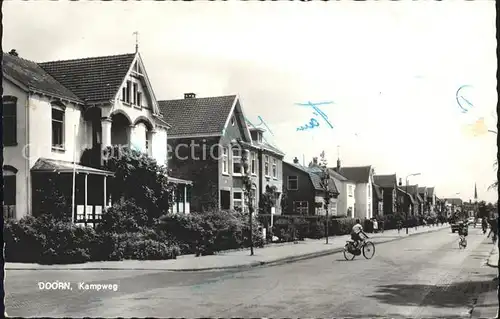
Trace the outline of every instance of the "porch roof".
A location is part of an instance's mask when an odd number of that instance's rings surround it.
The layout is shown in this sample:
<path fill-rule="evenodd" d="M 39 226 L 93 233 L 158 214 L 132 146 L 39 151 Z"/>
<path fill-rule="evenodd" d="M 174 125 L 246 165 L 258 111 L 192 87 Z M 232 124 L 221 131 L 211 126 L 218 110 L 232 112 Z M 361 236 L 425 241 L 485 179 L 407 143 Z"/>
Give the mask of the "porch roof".
<path fill-rule="evenodd" d="M 176 184 L 183 184 L 192 185 L 192 181 L 180 179 L 179 178 L 175 178 L 170 176 L 168 178 L 168 182 L 170 182 Z"/>
<path fill-rule="evenodd" d="M 43 158 L 39 158 L 36 162 L 31 169 L 32 172 L 41 173 L 72 173 L 74 168 L 77 173 L 84 173 L 98 175 L 114 176 L 114 173 L 107 171 L 85 166 L 77 164 L 74 166 L 73 162 Z"/>

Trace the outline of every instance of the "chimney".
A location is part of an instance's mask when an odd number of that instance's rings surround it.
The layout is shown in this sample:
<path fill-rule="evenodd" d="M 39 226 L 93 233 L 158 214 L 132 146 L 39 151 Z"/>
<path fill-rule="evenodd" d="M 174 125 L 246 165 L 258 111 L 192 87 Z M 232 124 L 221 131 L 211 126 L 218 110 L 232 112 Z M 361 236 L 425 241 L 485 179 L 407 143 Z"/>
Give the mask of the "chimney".
<path fill-rule="evenodd" d="M 298 164 L 299 162 L 298 158 L 296 156 L 293 161 L 294 164 Z"/>
<path fill-rule="evenodd" d="M 17 53 L 16 49 L 12 49 L 9 53 L 10 55 L 18 57 L 18 53 Z"/>
<path fill-rule="evenodd" d="M 399 178 L 399 186 L 402 186 L 402 180 L 403 179 Z"/>
<path fill-rule="evenodd" d="M 336 169 L 337 167 L 337 172 L 340 173 L 341 167 L 341 162 L 339 158 L 338 158 L 337 163 L 337 165 Z"/>
<path fill-rule="evenodd" d="M 184 95 L 184 99 L 195 98 L 196 98 L 196 94 L 194 93 L 185 93 Z"/>

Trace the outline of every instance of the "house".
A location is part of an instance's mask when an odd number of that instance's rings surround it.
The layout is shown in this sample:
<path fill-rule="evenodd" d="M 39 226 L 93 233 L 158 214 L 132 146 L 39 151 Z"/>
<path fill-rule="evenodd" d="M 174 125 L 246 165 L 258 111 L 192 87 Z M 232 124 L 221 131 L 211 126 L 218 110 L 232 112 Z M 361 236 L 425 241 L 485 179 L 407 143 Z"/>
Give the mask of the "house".
<path fill-rule="evenodd" d="M 338 173 L 346 178 L 347 180 L 355 182 L 355 203 L 354 216 L 357 218 L 363 218 L 371 219 L 373 216 L 373 187 L 372 189 L 373 181 L 373 170 L 371 166 L 349 167 L 342 167 L 339 158 L 337 161 L 337 167 L 333 169 Z"/>
<path fill-rule="evenodd" d="M 448 210 L 448 217 L 452 216 L 455 213 L 462 210 L 463 201 L 459 198 L 446 198 L 445 201 L 445 205 L 447 206 Z"/>
<path fill-rule="evenodd" d="M 427 190 L 427 197 L 426 199 L 428 211 L 430 213 L 434 213 L 435 211 L 436 205 L 436 201 L 435 188 L 433 187 L 428 187 Z"/>
<path fill-rule="evenodd" d="M 412 196 L 414 200 L 414 204 L 412 209 L 413 215 L 421 215 L 423 211 L 424 204 L 424 200 L 423 199 L 418 192 L 418 184 L 414 185 L 410 185 L 402 187 L 402 188 L 406 191 Z"/>
<path fill-rule="evenodd" d="M 378 185 L 374 183 L 372 183 L 372 192 L 373 196 L 372 198 L 373 216 L 375 217 L 384 215 L 383 200 L 384 202 L 384 192 L 383 188 Z"/>
<path fill-rule="evenodd" d="M 356 199 L 355 195 L 356 189 L 356 182 L 349 180 L 345 177 L 338 173 L 332 168 L 329 169 L 330 174 L 336 185 L 337 190 L 339 191 L 339 195 L 337 199 L 337 216 L 345 216 L 351 218 L 355 218 Z"/>
<path fill-rule="evenodd" d="M 428 188 L 424 186 L 422 187 L 418 187 L 418 192 L 420 196 L 423 200 L 424 202 L 423 209 L 422 213 L 426 214 L 430 212 L 429 208 L 428 197 Z"/>
<path fill-rule="evenodd" d="M 66 195 L 71 197 L 73 169 L 75 173 L 75 208 L 72 219 L 79 224 L 97 222 L 104 209 L 110 205 L 109 180 L 114 174 L 82 163 L 84 152 L 88 155 L 90 162 L 101 164 L 103 148 L 114 145 L 133 146 L 153 157 L 161 164 L 166 163 L 167 153 L 166 137 L 169 126 L 162 117 L 141 57 L 138 52 L 127 54 L 60 61 L 37 63 L 20 57 L 13 49 L 10 53 L 3 53 L 3 123 L 5 198 L 4 214 L 9 218 L 21 218 L 27 215 L 37 215 L 41 200 L 37 194 L 51 178 L 60 177 L 57 187 Z M 178 183 L 184 191 L 188 189 L 189 181 L 177 179 L 172 181 Z"/>
<path fill-rule="evenodd" d="M 325 197 L 325 186 L 322 181 L 322 170 L 317 165 L 317 158 L 315 159 L 316 167 L 307 167 L 300 165 L 296 157 L 292 163 L 283 162 L 283 170 L 284 190 L 287 194 L 285 201 L 285 207 L 282 214 L 295 215 L 326 215 L 326 211 L 324 203 Z M 337 216 L 337 201 L 339 193 L 336 187 L 334 180 L 330 177 L 328 187 L 332 195 L 328 208 L 328 212 L 330 216 Z"/>
<path fill-rule="evenodd" d="M 257 163 L 251 166 L 253 170 L 252 174 L 258 173 L 258 188 L 260 191 L 260 198 L 262 198 L 263 194 L 268 194 L 273 197 L 274 200 L 275 214 L 281 214 L 281 202 L 283 186 L 283 159 L 285 154 L 280 150 L 266 141 L 263 135 L 266 131 L 262 128 L 250 127 L 250 132 L 252 139 L 252 147 L 257 151 L 252 154 L 251 161 L 256 161 Z M 262 213 L 269 214 L 272 212 L 263 211 Z"/>
<path fill-rule="evenodd" d="M 282 178 L 282 160 L 285 154 L 275 147 L 263 140 L 263 130 L 254 128 L 250 129 L 246 122 L 240 98 L 236 95 L 197 98 L 195 93 L 185 93 L 183 99 L 159 101 L 160 108 L 171 123 L 177 123 L 169 130 L 168 145 L 173 152 L 173 156 L 169 158 L 169 167 L 179 177 L 193 181 L 191 203 L 193 210 L 202 211 L 213 209 L 243 209 L 247 207 L 243 182 L 243 176 L 244 172 L 243 163 L 245 151 L 249 152 L 248 162 L 253 188 L 253 207 L 257 209 L 262 192 L 275 190 L 276 203 L 280 202 L 283 185 Z"/>
<path fill-rule="evenodd" d="M 395 173 L 391 175 L 374 175 L 373 177 L 374 183 L 380 187 L 383 191 L 383 211 L 384 215 L 397 213 L 399 206 L 398 206 L 396 190 L 397 184 L 397 178 Z"/>
<path fill-rule="evenodd" d="M 408 217 L 412 216 L 414 213 L 413 209 L 416 202 L 413 196 L 403 188 L 401 187 L 397 187 L 397 201 L 399 204 L 399 211 L 402 212 Z"/>

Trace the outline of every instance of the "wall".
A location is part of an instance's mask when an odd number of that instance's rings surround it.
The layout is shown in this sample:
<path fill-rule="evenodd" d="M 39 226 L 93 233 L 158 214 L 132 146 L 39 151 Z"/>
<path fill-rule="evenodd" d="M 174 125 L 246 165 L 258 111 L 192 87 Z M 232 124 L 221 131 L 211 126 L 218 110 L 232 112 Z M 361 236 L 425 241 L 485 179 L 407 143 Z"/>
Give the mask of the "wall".
<path fill-rule="evenodd" d="M 297 214 L 293 210 L 293 201 L 309 201 L 309 214 L 313 215 L 315 211 L 315 207 L 313 206 L 315 193 L 308 173 L 293 167 L 292 165 L 283 162 L 283 192 L 286 192 L 287 196 L 285 201 L 287 207 L 281 213 L 285 215 Z M 298 190 L 288 190 L 288 176 L 298 176 Z"/>
<path fill-rule="evenodd" d="M 281 208 L 279 204 L 282 196 L 283 182 L 283 164 L 282 157 L 271 153 L 271 152 L 262 151 L 262 155 L 259 162 L 259 166 L 263 168 L 260 172 L 260 177 L 262 181 L 262 188 L 261 192 L 263 193 L 266 191 L 266 187 L 270 187 L 275 186 L 277 190 L 280 194 L 277 201 L 276 210 L 276 214 L 281 214 Z M 269 156 L 269 176 L 265 176 L 264 164 L 266 155 Z M 273 159 L 276 159 L 277 170 L 276 179 L 272 175 L 272 167 Z"/>
<path fill-rule="evenodd" d="M 2 83 L 4 96 L 8 95 L 17 97 L 17 127 L 16 131 L 17 137 L 17 146 L 5 146 L 3 152 L 3 165 L 9 165 L 15 167 L 18 171 L 16 174 L 16 218 L 21 218 L 30 213 L 31 208 L 29 204 L 30 190 L 27 186 L 29 182 L 29 167 L 27 167 L 28 162 L 23 156 L 24 148 L 27 143 L 26 128 L 26 112 L 28 104 L 28 94 L 4 78 L 3 85 Z"/>
<path fill-rule="evenodd" d="M 347 201 L 347 189 L 346 182 L 342 181 L 338 180 L 340 179 L 333 178 L 334 181 L 338 191 L 339 191 L 339 195 L 337 199 L 337 205 L 336 214 L 339 216 L 347 216 L 347 208 L 348 210 Z"/>
<path fill-rule="evenodd" d="M 355 183 L 350 181 L 347 181 L 345 182 L 346 186 L 346 195 L 347 193 L 346 200 L 346 213 L 350 206 L 351 208 L 352 206 L 352 212 L 351 216 L 347 216 L 347 217 L 351 217 L 353 218 L 354 216 L 356 204 L 356 195 L 355 197 L 356 192 L 356 188 L 357 188 Z M 349 185 L 352 185 L 353 189 L 353 196 L 349 196 L 348 191 Z"/>
<path fill-rule="evenodd" d="M 219 207 L 219 189 L 218 185 L 219 177 L 219 159 L 210 157 L 210 148 L 214 145 L 218 145 L 218 138 L 209 138 L 205 139 L 201 138 L 185 138 L 183 139 L 167 139 L 169 147 L 174 153 L 169 154 L 168 166 L 172 171 L 172 176 L 183 179 L 191 180 L 193 184 L 191 195 L 191 211 L 203 211 L 215 207 Z M 190 147 L 191 143 L 199 145 Z"/>
<path fill-rule="evenodd" d="M 362 183 L 357 183 L 356 186 L 355 190 L 356 206 L 356 210 L 355 217 L 358 218 L 366 218 L 367 216 L 367 192 L 366 185 L 368 184 Z"/>

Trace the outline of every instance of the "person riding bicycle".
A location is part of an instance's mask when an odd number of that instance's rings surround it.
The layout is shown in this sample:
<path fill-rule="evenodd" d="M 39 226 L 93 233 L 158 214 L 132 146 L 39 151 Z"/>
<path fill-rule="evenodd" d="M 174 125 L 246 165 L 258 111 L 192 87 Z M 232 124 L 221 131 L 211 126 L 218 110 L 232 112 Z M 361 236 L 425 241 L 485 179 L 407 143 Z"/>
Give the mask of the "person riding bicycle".
<path fill-rule="evenodd" d="M 488 226 L 488 222 L 486 218 L 482 218 L 482 227 L 483 233 L 486 233 Z"/>
<path fill-rule="evenodd" d="M 354 242 L 354 247 L 357 248 L 358 248 L 360 242 L 364 240 L 360 237 L 361 233 L 363 236 L 368 237 L 364 232 L 361 224 L 359 219 L 356 219 L 355 224 L 352 228 L 351 234 L 351 238 Z"/>
<path fill-rule="evenodd" d="M 460 221 L 459 224 L 458 233 L 460 237 L 464 236 L 464 237 L 468 235 L 468 226 L 466 222 Z"/>

